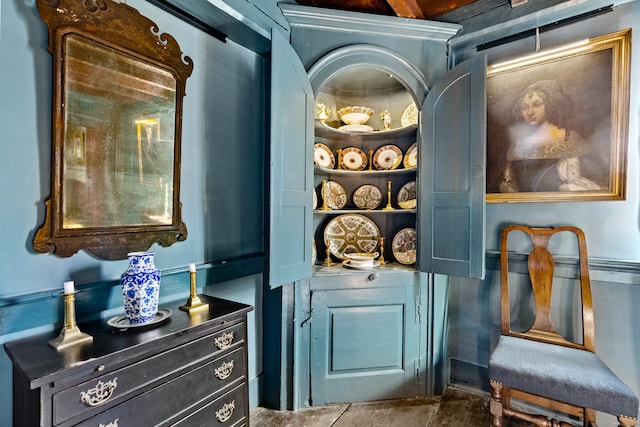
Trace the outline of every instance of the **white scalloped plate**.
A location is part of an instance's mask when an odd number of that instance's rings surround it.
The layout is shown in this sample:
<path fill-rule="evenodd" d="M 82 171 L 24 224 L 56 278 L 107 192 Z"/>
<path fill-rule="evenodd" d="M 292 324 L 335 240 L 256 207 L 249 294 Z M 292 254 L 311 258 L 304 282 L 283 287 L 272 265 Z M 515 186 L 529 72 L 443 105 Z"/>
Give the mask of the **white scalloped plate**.
<path fill-rule="evenodd" d="M 394 145 L 386 145 L 379 148 L 375 153 L 373 157 L 373 161 L 374 165 L 377 170 L 392 170 L 397 168 L 401 164 L 403 155 L 401 149 Z"/>
<path fill-rule="evenodd" d="M 342 150 L 340 157 L 340 164 L 343 169 L 355 171 L 361 171 L 366 167 L 367 163 L 367 156 L 363 151 L 356 147 L 349 147 Z"/>

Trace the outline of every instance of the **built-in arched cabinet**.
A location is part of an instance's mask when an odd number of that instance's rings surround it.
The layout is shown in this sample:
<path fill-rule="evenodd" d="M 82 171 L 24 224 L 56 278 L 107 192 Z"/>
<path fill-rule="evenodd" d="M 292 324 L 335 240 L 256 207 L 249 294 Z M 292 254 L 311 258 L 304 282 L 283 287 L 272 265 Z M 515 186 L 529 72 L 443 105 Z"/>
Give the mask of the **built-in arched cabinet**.
<path fill-rule="evenodd" d="M 426 82 L 420 72 L 394 53 L 381 47 L 369 45 L 352 45 L 334 51 L 317 62 L 308 72 L 315 97 L 314 141 L 314 234 L 312 244 L 317 252 L 315 264 L 331 268 L 316 269 L 315 274 L 344 272 L 344 268 L 355 270 L 368 270 L 368 266 L 363 267 L 353 264 L 349 258 L 352 253 L 368 253 L 374 255 L 374 265 L 382 269 L 401 268 L 413 269 L 416 262 L 416 203 L 418 168 L 418 131 L 419 109 L 427 93 Z"/>
<path fill-rule="evenodd" d="M 485 60 L 467 62 L 446 74 L 446 42 L 457 30 L 457 26 L 438 23 L 416 23 L 421 28 L 400 29 L 398 19 L 385 17 L 361 23 L 359 14 L 341 14 L 339 27 L 329 11 L 308 13 L 308 9 L 291 5 L 282 8 L 292 26 L 291 43 L 302 64 L 290 57 L 291 49 L 279 35 L 272 38 L 272 103 L 270 279 L 271 288 L 287 284 L 282 292 L 281 367 L 292 363 L 291 376 L 294 408 L 320 404 L 431 395 L 438 388 L 437 368 L 443 365 L 444 292 L 434 289 L 434 273 L 481 278 L 484 270 L 484 168 Z M 341 254 L 360 251 L 381 253 L 388 263 L 369 269 L 350 268 Z M 351 106 L 363 106 L 374 110 L 364 126 L 352 126 L 342 121 L 338 110 Z M 414 230 L 415 263 L 407 253 L 398 252 L 392 240 L 404 230 Z M 367 200 L 353 198 L 364 185 L 369 191 Z M 382 25 L 389 34 L 369 42 Z M 376 188 L 381 203 L 368 205 Z M 328 256 L 335 265 L 323 265 Z M 361 246 L 351 244 L 362 237 Z M 337 235 L 330 230 L 337 222 Z"/>

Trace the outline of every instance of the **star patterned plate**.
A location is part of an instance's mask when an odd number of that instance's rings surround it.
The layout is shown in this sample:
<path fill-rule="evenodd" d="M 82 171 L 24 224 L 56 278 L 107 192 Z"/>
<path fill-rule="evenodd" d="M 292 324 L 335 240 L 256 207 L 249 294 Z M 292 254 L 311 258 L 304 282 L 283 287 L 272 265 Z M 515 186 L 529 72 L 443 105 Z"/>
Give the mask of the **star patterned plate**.
<path fill-rule="evenodd" d="M 345 260 L 344 253 L 361 252 L 373 253 L 376 250 L 380 236 L 380 232 L 375 222 L 363 215 L 355 214 L 345 214 L 334 218 L 328 223 L 324 231 L 324 238 L 325 242 L 329 242 L 330 253 L 340 259 Z"/>

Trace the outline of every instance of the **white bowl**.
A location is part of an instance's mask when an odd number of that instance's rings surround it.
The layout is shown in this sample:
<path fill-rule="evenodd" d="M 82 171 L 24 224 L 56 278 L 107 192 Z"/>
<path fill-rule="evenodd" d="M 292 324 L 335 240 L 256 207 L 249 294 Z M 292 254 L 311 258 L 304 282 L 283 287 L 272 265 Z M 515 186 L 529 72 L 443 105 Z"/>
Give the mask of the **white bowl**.
<path fill-rule="evenodd" d="M 341 116 L 341 120 L 345 123 L 349 125 L 359 125 L 364 124 L 368 121 L 370 117 L 368 114 L 364 113 L 349 113 Z"/>
<path fill-rule="evenodd" d="M 341 108 L 338 112 L 342 121 L 347 124 L 363 124 L 367 122 L 373 113 L 373 110 L 370 108 L 362 106 L 350 106 L 348 107 Z"/>
<path fill-rule="evenodd" d="M 374 259 L 379 256 L 378 252 L 370 253 L 363 252 L 361 253 L 345 253 L 344 257 L 348 259 L 350 264 L 357 267 L 364 267 L 373 266 Z"/>

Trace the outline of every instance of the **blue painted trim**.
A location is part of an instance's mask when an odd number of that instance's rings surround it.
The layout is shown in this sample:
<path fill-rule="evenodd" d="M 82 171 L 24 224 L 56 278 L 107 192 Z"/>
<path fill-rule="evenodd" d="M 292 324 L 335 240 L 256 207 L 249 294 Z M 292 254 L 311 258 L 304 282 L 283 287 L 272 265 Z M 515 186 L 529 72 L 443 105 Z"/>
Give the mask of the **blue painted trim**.
<path fill-rule="evenodd" d="M 148 0 L 149 2 L 174 15 L 191 25 L 208 33 L 216 32 L 225 36 L 237 43 L 259 54 L 267 54 L 270 50 L 270 40 L 271 28 L 275 27 L 282 31 L 288 31 L 276 22 L 257 9 L 249 2 L 234 2 L 233 6 L 229 5 L 230 1 L 216 0 L 191 0 L 187 1 L 175 0 Z"/>
<path fill-rule="evenodd" d="M 254 409 L 262 402 L 263 388 L 263 376 L 259 375 L 253 378 L 248 381 L 249 399 L 249 409 L 250 411 Z"/>
<path fill-rule="evenodd" d="M 63 298 L 60 289 L 0 298 L 0 336 L 41 327 L 59 328 L 63 319 Z M 119 279 L 89 283 L 76 286 L 76 319 L 80 322 L 96 319 L 117 311 L 122 307 Z M 255 255 L 224 261 L 215 262 L 197 266 L 198 270 L 197 276 L 198 288 L 264 272 L 265 256 Z M 161 270 L 160 303 L 171 301 L 190 295 L 190 278 L 187 267 Z"/>
<path fill-rule="evenodd" d="M 347 32 L 351 34 L 358 33 L 369 34 L 373 33 L 391 37 L 417 38 L 423 40 L 447 41 L 461 29 L 462 25 L 433 21 L 377 15 L 372 20 L 372 15 L 365 13 L 326 9 L 281 3 L 279 6 L 285 16 L 292 26 L 305 27 L 310 27 L 317 30 L 322 29 Z"/>
<path fill-rule="evenodd" d="M 590 280 L 640 286 L 640 262 L 634 261 L 626 261 L 589 258 L 589 264 Z M 554 256 L 555 264 L 555 274 L 561 277 L 566 277 L 571 278 L 578 277 L 578 261 L 577 257 L 561 256 Z M 513 253 L 509 255 L 509 265 L 510 271 L 523 273 L 527 273 L 527 258 L 528 254 L 518 253 Z M 500 255 L 499 251 L 486 251 L 486 270 L 492 270 L 499 271 L 500 267 Z"/>

